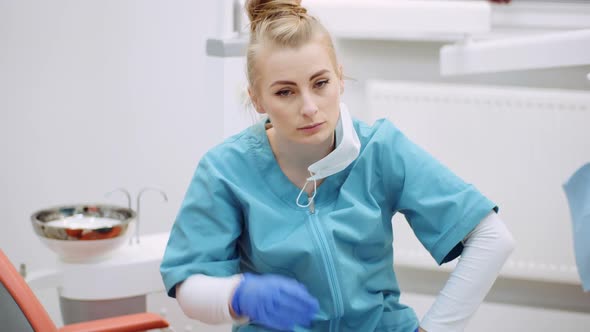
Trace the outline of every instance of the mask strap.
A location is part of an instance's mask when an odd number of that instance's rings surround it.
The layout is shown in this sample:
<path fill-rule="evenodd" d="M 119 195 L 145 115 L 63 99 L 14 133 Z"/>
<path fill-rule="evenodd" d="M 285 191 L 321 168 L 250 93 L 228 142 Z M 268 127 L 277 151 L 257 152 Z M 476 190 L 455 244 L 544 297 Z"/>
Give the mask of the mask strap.
<path fill-rule="evenodd" d="M 314 188 L 313 194 L 308 200 L 307 204 L 300 204 L 299 201 L 302 195 L 305 191 L 305 189 L 309 181 L 311 180 L 307 179 L 306 181 L 298 196 L 297 195 L 296 203 L 299 207 L 306 208 L 310 206 L 314 199 L 316 195 L 317 191 L 317 180 L 312 176 L 314 176 L 312 172 L 310 170 L 309 172 L 313 180 Z"/>

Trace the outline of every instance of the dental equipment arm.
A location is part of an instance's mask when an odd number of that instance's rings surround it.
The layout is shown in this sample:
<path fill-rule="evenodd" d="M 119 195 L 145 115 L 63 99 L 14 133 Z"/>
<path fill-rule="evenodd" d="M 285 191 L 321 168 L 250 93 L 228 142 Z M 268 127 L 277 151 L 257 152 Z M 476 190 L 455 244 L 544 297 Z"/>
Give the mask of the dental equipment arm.
<path fill-rule="evenodd" d="M 168 323 L 160 316 L 152 313 L 139 313 L 90 321 L 67 325 L 59 329 L 58 332 L 130 332 L 143 331 L 155 329 L 160 329 L 169 327 Z"/>
<path fill-rule="evenodd" d="M 502 221 L 495 212 L 490 212 L 464 240 L 464 249 L 454 270 L 433 304 L 421 322 L 421 330 L 437 332 L 452 332 L 463 331 L 469 320 L 483 300 L 493 284 L 505 262 L 514 248 L 515 244 L 511 234 Z"/>

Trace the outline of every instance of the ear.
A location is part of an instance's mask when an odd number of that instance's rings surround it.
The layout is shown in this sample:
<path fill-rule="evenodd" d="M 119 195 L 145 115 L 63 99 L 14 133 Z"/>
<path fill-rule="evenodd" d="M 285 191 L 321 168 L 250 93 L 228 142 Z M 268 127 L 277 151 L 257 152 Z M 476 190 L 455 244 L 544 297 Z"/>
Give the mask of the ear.
<path fill-rule="evenodd" d="M 261 114 L 265 114 L 266 113 L 262 107 L 261 107 L 258 99 L 252 90 L 252 87 L 248 87 L 248 93 L 252 104 L 257 113 Z"/>
<path fill-rule="evenodd" d="M 341 95 L 344 91 L 344 83 L 343 72 L 343 68 L 341 64 L 340 63 L 338 70 L 339 68 L 339 77 L 340 89 L 340 93 Z"/>

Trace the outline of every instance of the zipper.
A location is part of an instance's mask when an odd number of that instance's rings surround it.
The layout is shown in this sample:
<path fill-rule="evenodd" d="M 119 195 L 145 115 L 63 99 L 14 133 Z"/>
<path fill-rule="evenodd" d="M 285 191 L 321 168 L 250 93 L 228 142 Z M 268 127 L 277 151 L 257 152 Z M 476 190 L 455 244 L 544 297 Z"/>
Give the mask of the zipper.
<path fill-rule="evenodd" d="M 310 224 L 312 228 L 315 239 L 318 244 L 328 279 L 331 293 L 334 303 L 336 317 L 341 317 L 343 314 L 343 309 L 342 296 L 340 289 L 339 280 L 338 280 L 333 256 L 328 244 L 328 240 L 320 227 L 313 201 L 310 202 L 309 209 L 309 214 Z M 334 324 L 330 324 L 330 331 L 339 331 L 339 319 L 335 319 Z"/>

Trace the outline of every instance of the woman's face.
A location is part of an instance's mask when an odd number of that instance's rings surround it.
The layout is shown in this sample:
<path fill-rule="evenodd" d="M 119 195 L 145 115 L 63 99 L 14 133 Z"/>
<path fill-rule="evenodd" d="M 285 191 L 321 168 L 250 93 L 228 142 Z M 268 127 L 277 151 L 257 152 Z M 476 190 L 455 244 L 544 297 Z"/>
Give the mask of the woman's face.
<path fill-rule="evenodd" d="M 258 54 L 256 61 L 257 78 L 256 87 L 250 90 L 251 97 L 258 112 L 268 114 L 278 139 L 301 144 L 322 144 L 332 140 L 332 136 L 339 117 L 339 107 L 340 95 L 343 89 L 343 82 L 340 68 L 336 69 L 326 48 L 320 40 L 314 40 L 298 48 L 277 48 L 267 47 Z"/>

